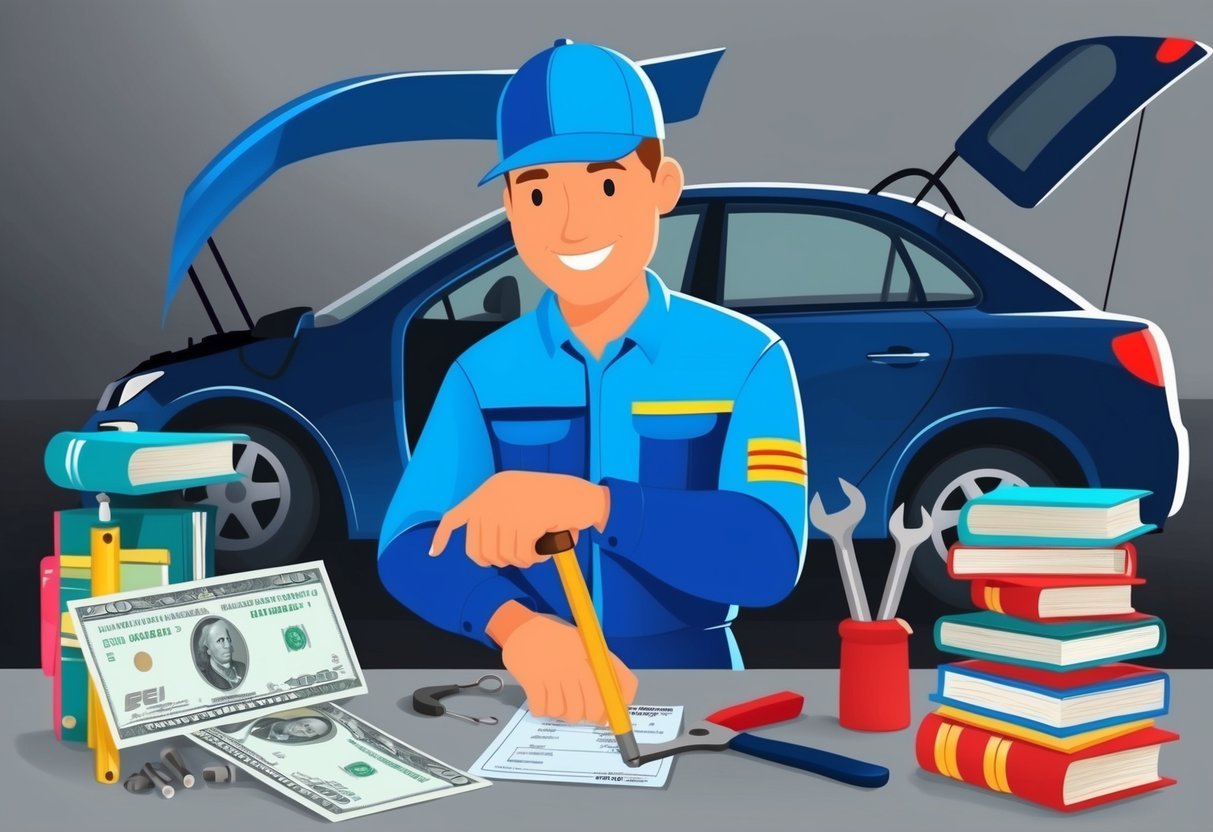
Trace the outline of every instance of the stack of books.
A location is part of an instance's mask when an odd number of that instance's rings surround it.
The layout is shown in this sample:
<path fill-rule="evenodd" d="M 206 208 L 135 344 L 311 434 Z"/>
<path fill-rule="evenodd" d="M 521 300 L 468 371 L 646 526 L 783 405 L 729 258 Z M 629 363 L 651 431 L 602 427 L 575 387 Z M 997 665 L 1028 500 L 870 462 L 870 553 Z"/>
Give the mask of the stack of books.
<path fill-rule="evenodd" d="M 91 530 L 95 527 L 117 528 L 121 545 L 119 584 L 122 591 L 200 580 L 214 575 L 215 506 L 200 504 L 186 508 L 128 507 L 110 509 L 110 519 L 103 521 L 97 508 L 60 510 L 53 514 L 54 553 L 41 560 L 41 663 L 43 672 L 52 678 L 52 726 L 58 739 L 68 742 L 85 742 L 88 736 L 88 676 L 83 656 L 68 610 L 68 601 L 91 597 Z M 47 446 L 43 463 L 52 482 L 65 488 L 124 494 L 148 494 L 240 479 L 233 467 L 233 443 L 249 441 L 243 434 L 133 432 L 59 433 Z"/>
<path fill-rule="evenodd" d="M 1168 674 L 1127 660 L 1162 653 L 1167 638 L 1163 621 L 1132 608 L 1132 586 L 1144 583 L 1137 575 L 1137 554 L 1131 540 L 1155 528 L 1140 521 L 1140 501 L 1149 491 L 1003 486 L 966 504 L 961 513 L 958 543 L 949 551 L 948 568 L 953 578 L 971 581 L 971 598 L 982 611 L 942 617 L 935 626 L 935 644 L 942 651 L 969 657 L 938 668 L 938 689 L 930 698 L 941 706 L 923 719 L 916 737 L 916 759 L 924 770 L 1064 811 L 1082 809 L 1172 785 L 1177 781 L 1159 774 L 1160 748 L 1179 736 L 1154 726 L 1154 719 L 1168 713 L 1170 684 Z"/>

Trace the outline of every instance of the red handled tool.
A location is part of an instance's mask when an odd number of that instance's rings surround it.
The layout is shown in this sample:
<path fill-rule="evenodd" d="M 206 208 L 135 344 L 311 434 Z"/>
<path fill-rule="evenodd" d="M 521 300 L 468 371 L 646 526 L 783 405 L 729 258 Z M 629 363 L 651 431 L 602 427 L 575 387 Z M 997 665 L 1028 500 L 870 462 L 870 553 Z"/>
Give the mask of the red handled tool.
<path fill-rule="evenodd" d="M 885 785 L 890 778 L 887 768 L 815 748 L 743 733 L 747 729 L 764 726 L 791 719 L 799 715 L 803 708 L 804 696 L 790 691 L 784 691 L 721 709 L 711 714 L 702 722 L 694 724 L 678 739 L 665 743 L 639 745 L 639 765 L 686 751 L 731 749 L 756 757 L 814 773 L 855 786 L 873 788 Z"/>

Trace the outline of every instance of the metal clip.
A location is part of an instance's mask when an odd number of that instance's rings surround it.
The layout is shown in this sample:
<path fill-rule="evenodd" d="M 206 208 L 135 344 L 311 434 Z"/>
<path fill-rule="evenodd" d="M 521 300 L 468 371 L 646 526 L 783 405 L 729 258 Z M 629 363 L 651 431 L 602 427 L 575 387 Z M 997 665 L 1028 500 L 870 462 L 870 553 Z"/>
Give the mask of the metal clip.
<path fill-rule="evenodd" d="M 432 716 L 447 715 L 480 725 L 495 725 L 499 723 L 497 717 L 475 717 L 449 711 L 439 700 L 465 689 L 476 688 L 491 694 L 496 694 L 502 690 L 504 683 L 501 677 L 491 674 L 487 674 L 473 683 L 423 687 L 416 690 L 413 695 L 413 710 L 420 714 Z"/>

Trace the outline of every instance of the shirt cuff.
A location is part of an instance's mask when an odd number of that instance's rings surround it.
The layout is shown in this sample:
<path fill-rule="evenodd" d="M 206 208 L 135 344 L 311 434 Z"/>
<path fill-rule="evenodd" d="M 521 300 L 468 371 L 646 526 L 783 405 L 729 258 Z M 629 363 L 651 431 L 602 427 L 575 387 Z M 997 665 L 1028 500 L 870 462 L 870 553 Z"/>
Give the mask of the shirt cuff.
<path fill-rule="evenodd" d="M 496 574 L 475 585 L 466 597 L 460 617 L 460 625 L 464 635 L 476 639 L 490 648 L 501 649 L 485 631 L 489 621 L 497 610 L 508 601 L 513 600 L 535 611 L 537 606 L 534 600 L 518 586 L 502 575 Z"/>
<path fill-rule="evenodd" d="M 644 491 L 638 483 L 610 478 L 604 478 L 599 484 L 607 487 L 610 495 L 609 512 L 607 523 L 598 538 L 599 545 L 613 552 L 627 555 L 635 551 L 638 546 L 643 529 L 644 511 Z"/>

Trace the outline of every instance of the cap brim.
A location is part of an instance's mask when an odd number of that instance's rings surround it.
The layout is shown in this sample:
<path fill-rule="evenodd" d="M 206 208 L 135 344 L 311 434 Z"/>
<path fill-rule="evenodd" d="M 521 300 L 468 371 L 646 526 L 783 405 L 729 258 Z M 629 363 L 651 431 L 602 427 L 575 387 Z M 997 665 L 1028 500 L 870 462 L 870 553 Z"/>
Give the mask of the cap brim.
<path fill-rule="evenodd" d="M 628 155 L 638 147 L 645 137 L 635 135 L 590 133 L 551 136 L 533 143 L 511 155 L 492 168 L 478 183 L 478 187 L 511 170 L 557 163 L 613 161 Z"/>

